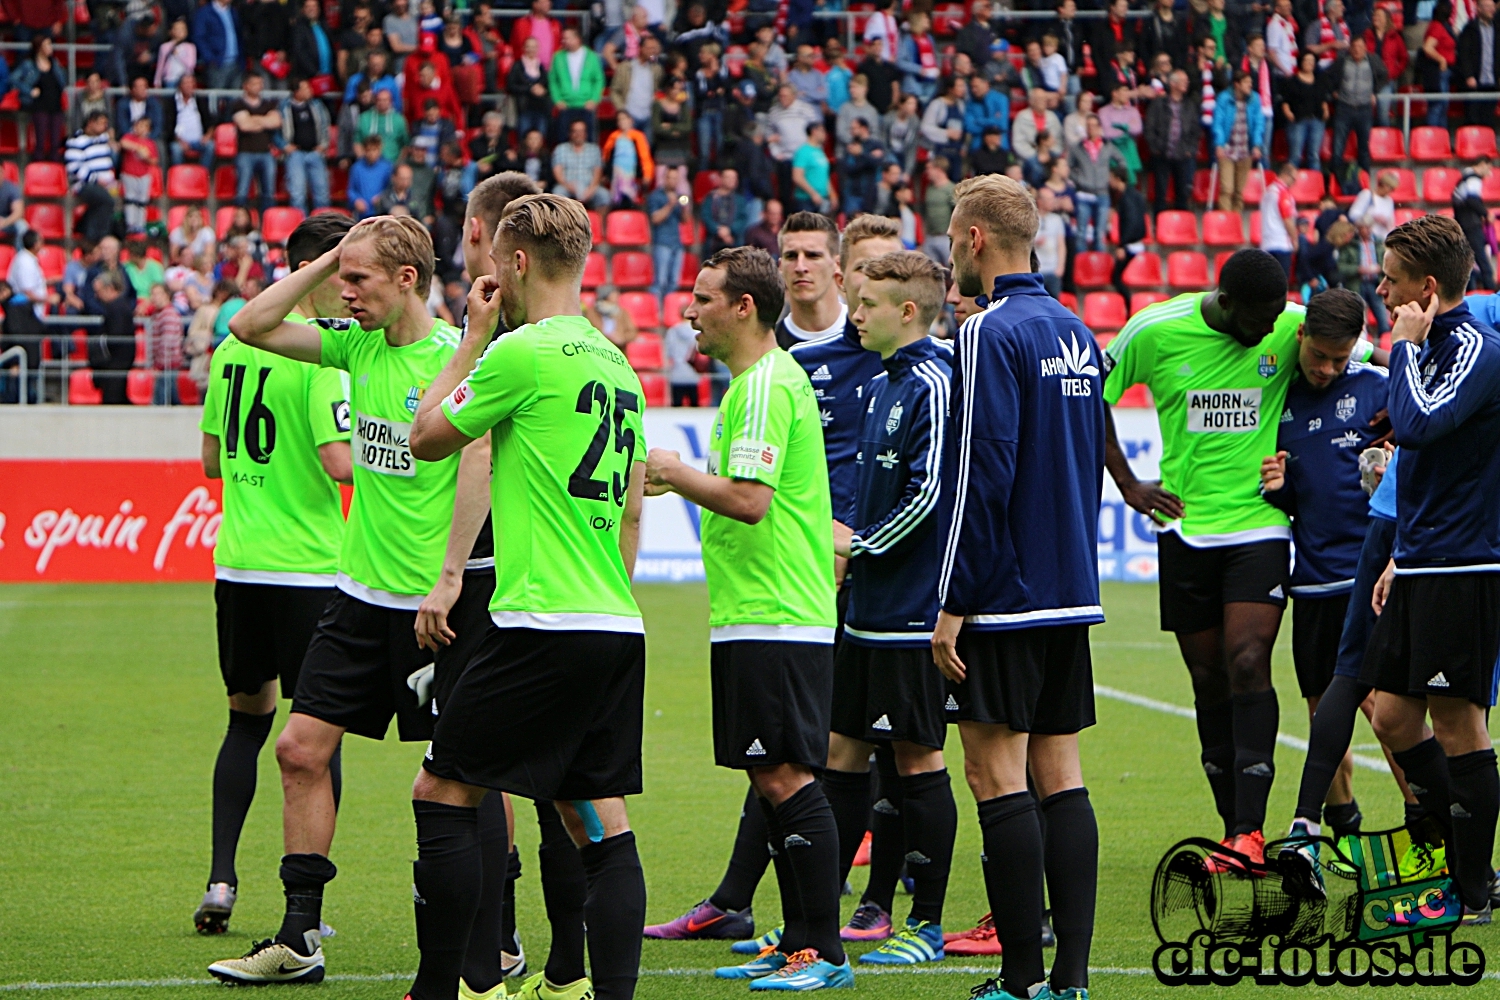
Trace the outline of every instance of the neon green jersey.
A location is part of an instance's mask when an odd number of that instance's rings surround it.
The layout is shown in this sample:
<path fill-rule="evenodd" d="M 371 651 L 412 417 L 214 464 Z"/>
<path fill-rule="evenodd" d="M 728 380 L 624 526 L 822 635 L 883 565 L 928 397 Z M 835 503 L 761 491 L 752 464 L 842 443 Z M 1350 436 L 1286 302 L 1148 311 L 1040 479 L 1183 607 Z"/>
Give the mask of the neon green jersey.
<path fill-rule="evenodd" d="M 642 632 L 642 623 L 620 547 L 620 528 L 632 463 L 646 460 L 641 384 L 622 353 L 581 316 L 555 316 L 505 334 L 491 344 L 473 371 L 442 403 L 443 412 L 457 430 L 471 437 L 492 433 L 492 499 L 496 582 L 490 610 L 498 626 L 572 630 Z"/>
<path fill-rule="evenodd" d="M 702 553 L 710 597 L 710 621 L 712 641 L 743 639 L 832 642 L 836 623 L 831 503 L 821 421 L 812 386 L 805 371 L 783 350 L 775 349 L 733 379 L 722 400 L 708 455 L 709 473 L 765 483 L 775 490 L 768 512 L 759 523 L 752 525 L 704 510 L 701 515 Z"/>
<path fill-rule="evenodd" d="M 219 438 L 224 513 L 214 549 L 216 578 L 245 583 L 327 587 L 333 585 L 345 527 L 338 485 L 324 472 L 317 449 L 326 443 L 350 440 L 350 422 L 344 374 L 250 347 L 231 335 L 214 350 L 200 429 Z"/>
<path fill-rule="evenodd" d="M 461 338 L 457 328 L 436 320 L 426 338 L 400 348 L 389 346 L 382 331 L 367 331 L 352 319 L 314 319 L 322 334 L 321 365 L 349 372 L 354 495 L 339 564 L 338 586 L 353 596 L 377 606 L 415 610 L 434 585 L 441 570 L 454 508 L 459 454 L 431 463 L 414 459 L 408 445 L 411 423 L 421 398 L 454 353 Z"/>
<path fill-rule="evenodd" d="M 1263 539 L 1291 537 L 1286 515 L 1263 500 L 1259 488 L 1261 459 L 1275 453 L 1279 417 L 1297 363 L 1297 332 L 1306 310 L 1290 302 L 1276 322 L 1273 333 L 1251 348 L 1208 326 L 1201 313 L 1202 293 L 1184 294 L 1136 313 L 1106 349 L 1105 400 L 1113 406 L 1128 387 L 1143 382 L 1154 396 L 1162 438 L 1161 475 L 1163 488 L 1182 498 L 1185 516 L 1171 527 L 1187 542 L 1200 546 L 1241 544 Z"/>

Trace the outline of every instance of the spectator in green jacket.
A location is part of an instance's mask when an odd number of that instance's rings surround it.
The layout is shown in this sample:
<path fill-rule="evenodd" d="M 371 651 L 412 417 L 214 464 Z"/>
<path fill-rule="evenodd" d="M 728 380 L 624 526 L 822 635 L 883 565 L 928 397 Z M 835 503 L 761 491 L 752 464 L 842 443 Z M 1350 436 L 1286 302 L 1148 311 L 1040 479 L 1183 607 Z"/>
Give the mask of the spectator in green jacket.
<path fill-rule="evenodd" d="M 597 54 L 583 46 L 579 29 L 570 26 L 563 30 L 563 48 L 553 55 L 549 76 L 549 88 L 552 101 L 558 112 L 556 122 L 556 141 L 559 145 L 566 140 L 572 120 L 584 121 L 588 127 L 589 141 L 594 141 L 597 122 L 597 107 L 604 90 L 604 76 L 601 62 Z"/>
<path fill-rule="evenodd" d="M 376 136 L 382 140 L 382 157 L 394 164 L 410 140 L 405 117 L 395 109 L 392 95 L 388 90 L 375 91 L 374 107 L 361 113 L 358 119 L 358 134 L 365 137 Z"/>

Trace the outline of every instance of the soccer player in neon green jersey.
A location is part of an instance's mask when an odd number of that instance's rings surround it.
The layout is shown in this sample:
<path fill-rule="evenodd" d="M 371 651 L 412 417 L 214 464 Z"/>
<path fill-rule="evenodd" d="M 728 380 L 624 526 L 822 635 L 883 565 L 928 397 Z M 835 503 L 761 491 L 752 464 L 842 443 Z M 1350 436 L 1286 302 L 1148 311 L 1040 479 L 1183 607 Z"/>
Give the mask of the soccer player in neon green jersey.
<path fill-rule="evenodd" d="M 716 421 L 705 473 L 684 464 L 677 453 L 657 448 L 648 456 L 648 494 L 675 492 L 702 507 L 703 556 L 710 597 L 715 763 L 748 772 L 767 822 L 785 920 L 780 943 L 750 962 L 716 971 L 721 978 L 750 979 L 752 990 L 810 990 L 853 985 L 853 974 L 839 938 L 838 834 L 832 810 L 814 773 L 827 763 L 833 677 L 833 641 L 836 624 L 831 503 L 819 410 L 806 372 L 777 344 L 773 328 L 785 293 L 775 260 L 758 248 L 736 247 L 717 252 L 702 267 L 684 316 L 698 331 L 699 351 L 724 362 L 733 376 Z"/>
<path fill-rule="evenodd" d="M 481 865 L 476 807 L 492 789 L 553 801 L 579 850 L 587 875 L 586 919 L 594 982 L 552 983 L 543 972 L 527 982 L 520 995 L 538 1000 L 627 1000 L 635 994 L 646 889 L 623 797 L 641 792 L 641 738 L 645 662 L 643 624 L 631 591 L 644 472 L 641 384 L 621 353 L 580 315 L 580 284 L 592 241 L 588 216 L 576 201 L 542 193 L 518 199 L 506 207 L 490 249 L 496 274 L 477 276 L 468 301 L 468 326 L 462 344 L 420 407 L 410 438 L 415 456 L 437 461 L 487 434 L 492 438 L 496 579 L 490 610 L 493 625 L 451 692 L 412 790 L 419 846 L 414 875 L 420 965 L 409 995 L 415 1000 L 453 1000 L 479 898 L 473 872 Z M 511 331 L 489 343 L 502 314 Z"/>
<path fill-rule="evenodd" d="M 206 477 L 223 480 L 223 518 L 215 548 L 215 597 L 220 666 L 229 697 L 229 726 L 217 757 L 213 787 L 213 855 L 207 890 L 193 920 L 201 934 L 226 932 L 238 891 L 234 860 L 239 836 L 255 793 L 257 757 L 273 726 L 278 692 L 289 698 L 294 694 L 301 662 L 317 622 L 332 596 L 344 523 L 337 482 L 351 482 L 349 409 L 343 374 L 251 348 L 231 335 L 214 351 L 202 420 L 202 459 Z M 331 213 L 301 222 L 286 242 L 290 267 L 298 270 L 340 242 L 353 222 Z M 343 313 L 339 282 L 334 277 L 313 288 L 291 315 L 300 320 Z M 337 753 L 329 764 L 337 800 L 339 772 Z"/>
<path fill-rule="evenodd" d="M 280 932 L 244 957 L 211 964 L 209 972 L 226 981 L 259 983 L 322 980 L 324 968 L 319 929 L 323 887 L 337 872 L 328 857 L 336 822 L 328 764 L 345 731 L 381 740 L 394 714 L 402 740 L 426 739 L 431 733 L 433 715 L 417 692 L 432 657 L 415 641 L 416 612 L 438 581 L 454 516 L 459 482 L 482 485 L 483 476 L 462 476 L 458 455 L 438 462 L 420 462 L 408 448 L 409 427 L 421 397 L 458 347 L 458 330 L 433 318 L 424 306 L 435 264 L 430 233 L 413 218 L 379 217 L 357 224 L 336 248 L 266 289 L 236 315 L 231 329 L 238 339 L 272 353 L 349 372 L 355 494 L 340 554 L 335 594 L 315 632 L 303 661 L 291 714 L 276 746 L 284 786 L 284 854 L 280 871 L 288 903 Z M 319 319 L 311 324 L 286 320 L 296 304 L 336 272 L 351 319 Z"/>
<path fill-rule="evenodd" d="M 1116 438 L 1112 416 L 1107 426 L 1106 465 L 1128 504 L 1158 524 L 1161 629 L 1174 632 L 1192 679 L 1203 767 L 1224 825 L 1224 844 L 1260 863 L 1264 858 L 1263 820 L 1274 775 L 1274 749 L 1280 711 L 1271 677 L 1271 654 L 1286 603 L 1290 531 L 1287 516 L 1262 498 L 1259 489 L 1259 463 L 1276 452 L 1278 421 L 1297 360 L 1297 333 L 1306 310 L 1286 302 L 1286 274 L 1274 257 L 1260 250 L 1237 251 L 1223 266 L 1217 290 L 1182 295 L 1136 314 L 1106 349 L 1105 399 L 1112 407 L 1130 385 L 1145 383 L 1155 398 L 1163 443 L 1161 482 L 1137 481 Z"/>

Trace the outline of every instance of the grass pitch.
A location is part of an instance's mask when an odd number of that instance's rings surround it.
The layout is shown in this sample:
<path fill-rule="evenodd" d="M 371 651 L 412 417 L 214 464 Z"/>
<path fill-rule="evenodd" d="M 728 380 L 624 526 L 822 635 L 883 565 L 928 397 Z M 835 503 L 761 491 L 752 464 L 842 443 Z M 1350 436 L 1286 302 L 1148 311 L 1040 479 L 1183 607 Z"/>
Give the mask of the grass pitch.
<path fill-rule="evenodd" d="M 239 857 L 240 898 L 229 935 L 206 939 L 193 932 L 190 916 L 202 892 L 208 866 L 211 771 L 227 715 L 214 652 L 212 591 L 209 585 L 10 586 L 0 589 L 0 676 L 5 680 L 0 749 L 0 992 L 98 997 L 189 998 L 219 988 L 204 973 L 209 961 L 239 954 L 279 924 L 280 793 L 270 745 L 261 757 L 260 793 L 246 826 Z M 648 920 L 670 919 L 713 890 L 722 871 L 745 788 L 743 777 L 711 766 L 706 592 L 695 585 L 646 585 L 637 589 L 649 625 L 644 795 L 630 802 L 649 890 Z M 1156 942 L 1148 913 L 1151 874 L 1164 850 L 1186 835 L 1215 835 L 1219 825 L 1197 763 L 1198 745 L 1191 721 L 1158 710 L 1100 697 L 1097 726 L 1083 735 L 1084 772 L 1101 826 L 1101 873 L 1091 992 L 1096 997 L 1183 996 L 1146 974 Z M 330 981 L 311 989 L 328 998 L 400 998 L 417 963 L 410 898 L 414 834 L 408 795 L 422 746 L 351 738 L 346 745 L 344 805 L 332 855 L 341 872 L 328 891 L 324 918 L 340 932 L 326 946 Z M 1107 624 L 1092 630 L 1096 678 L 1100 685 L 1178 705 L 1192 703 L 1186 675 L 1170 637 L 1158 631 L 1154 587 L 1105 584 Z M 731 958 L 721 943 L 646 942 L 641 999 L 742 997 L 745 985 L 712 980 L 706 970 Z M 967 927 L 986 910 L 978 859 L 980 839 L 954 730 L 947 757 L 959 803 L 960 827 L 945 923 L 951 930 Z M 963 998 L 982 975 L 953 969 L 979 960 L 953 959 L 917 973 L 858 974 L 857 992 L 870 997 Z M 548 937 L 535 862 L 537 831 L 529 806 L 521 804 L 517 832 L 527 872 L 518 886 L 520 928 L 534 969 L 544 963 Z M 1388 776 L 1356 770 L 1356 793 L 1372 830 L 1400 823 L 1400 800 Z M 1290 664 L 1288 618 L 1275 658 L 1283 732 L 1306 737 L 1307 719 Z M 1267 828 L 1277 834 L 1290 819 L 1303 756 L 1282 746 Z M 1464 996 L 1500 997 L 1500 930 L 1459 931 L 1485 949 L 1493 972 Z M 754 907 L 761 929 L 779 919 L 774 878 L 768 873 Z M 1460 988 L 1402 990 L 1403 995 L 1457 996 Z M 1374 737 L 1361 719 L 1354 743 L 1373 746 Z M 897 892 L 897 918 L 904 917 L 908 900 Z M 1188 987 L 1189 996 L 1229 991 Z M 856 892 L 866 869 L 854 870 Z M 1259 992 L 1248 980 L 1238 992 Z"/>

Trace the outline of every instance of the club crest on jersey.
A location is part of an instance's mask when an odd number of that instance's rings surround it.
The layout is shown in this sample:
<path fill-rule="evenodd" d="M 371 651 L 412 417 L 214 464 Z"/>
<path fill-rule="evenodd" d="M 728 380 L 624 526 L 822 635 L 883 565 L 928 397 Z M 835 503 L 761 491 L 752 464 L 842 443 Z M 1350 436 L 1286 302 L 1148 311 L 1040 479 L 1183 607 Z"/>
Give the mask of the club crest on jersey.
<path fill-rule="evenodd" d="M 1335 415 L 1341 421 L 1347 421 L 1355 414 L 1357 407 L 1357 400 L 1353 395 L 1348 395 L 1338 400 L 1335 405 Z"/>
<path fill-rule="evenodd" d="M 1260 354 L 1258 361 L 1258 372 L 1261 377 L 1265 378 L 1269 378 L 1275 375 L 1278 370 L 1278 358 L 1276 354 Z"/>
<path fill-rule="evenodd" d="M 422 397 L 425 393 L 425 386 L 418 386 L 414 385 L 409 388 L 405 401 L 405 405 L 409 412 L 415 415 Z"/>
<path fill-rule="evenodd" d="M 894 434 L 899 427 L 904 410 L 902 404 L 899 400 L 894 403 L 889 412 L 885 424 L 885 428 L 888 435 Z"/>

